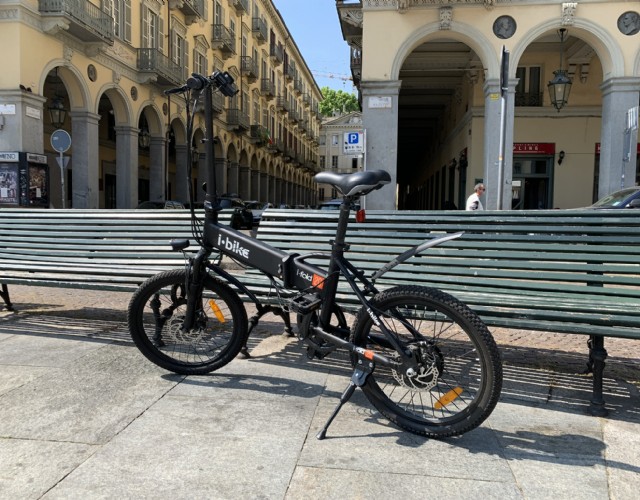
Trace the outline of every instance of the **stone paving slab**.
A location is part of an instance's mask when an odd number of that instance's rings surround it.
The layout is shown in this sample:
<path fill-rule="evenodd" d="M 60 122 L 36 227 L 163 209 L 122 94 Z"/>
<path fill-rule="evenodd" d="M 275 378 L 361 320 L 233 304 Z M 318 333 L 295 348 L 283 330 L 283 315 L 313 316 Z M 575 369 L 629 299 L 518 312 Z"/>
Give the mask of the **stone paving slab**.
<path fill-rule="evenodd" d="M 213 374 L 188 378 L 169 373 L 148 362 L 131 343 L 121 316 L 129 296 L 66 291 L 45 295 L 22 286 L 11 298 L 24 309 L 17 314 L 0 311 L 0 499 L 45 498 L 57 499 L 118 498 L 273 498 L 277 499 L 374 498 L 635 499 L 640 488 L 640 407 L 637 342 L 625 345 L 613 343 L 614 360 L 624 369 L 605 374 L 605 395 L 611 414 L 606 419 L 586 415 L 592 379 L 579 373 L 584 347 L 573 339 L 562 346 L 559 338 L 498 332 L 505 359 L 505 382 L 501 400 L 490 418 L 479 428 L 460 437 L 440 441 L 430 440 L 401 431 L 377 413 L 359 390 L 338 415 L 323 442 L 314 438 L 336 405 L 351 376 L 346 355 L 339 355 L 322 362 L 306 360 L 304 348 L 295 339 L 281 336 L 282 322 L 268 320 L 260 326 L 250 340 L 251 359 L 237 359 Z"/>

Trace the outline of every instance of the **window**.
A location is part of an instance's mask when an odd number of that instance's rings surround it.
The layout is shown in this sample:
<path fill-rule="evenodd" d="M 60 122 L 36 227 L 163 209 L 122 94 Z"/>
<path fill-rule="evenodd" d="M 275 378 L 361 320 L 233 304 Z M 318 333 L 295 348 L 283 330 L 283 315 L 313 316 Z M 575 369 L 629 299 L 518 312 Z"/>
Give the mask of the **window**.
<path fill-rule="evenodd" d="M 193 63 L 194 65 L 193 70 L 197 73 L 203 75 L 208 75 L 208 62 L 206 54 L 209 48 L 209 45 L 206 39 L 203 35 L 197 35 L 195 38 L 195 45 L 193 53 Z"/>
<path fill-rule="evenodd" d="M 159 49 L 162 53 L 164 48 L 163 39 L 163 21 L 159 14 L 151 10 L 143 4 L 142 9 L 141 29 L 142 45 L 143 48 L 154 48 Z"/>
<path fill-rule="evenodd" d="M 131 0 L 105 0 L 104 5 L 104 10 L 112 17 L 114 24 L 114 35 L 120 39 L 131 43 Z"/>
<path fill-rule="evenodd" d="M 172 24 L 173 28 L 171 32 L 172 54 L 172 58 L 175 63 L 184 69 L 185 74 L 189 74 L 188 49 L 188 44 L 186 40 L 186 27 L 174 19 Z"/>
<path fill-rule="evenodd" d="M 335 134 L 333 135 L 332 136 L 332 144 L 333 146 L 337 146 L 339 144 L 338 140 L 338 136 L 339 135 Z"/>
<path fill-rule="evenodd" d="M 352 158 L 352 169 L 357 169 L 358 167 L 358 158 Z"/>
<path fill-rule="evenodd" d="M 331 157 L 332 163 L 332 168 L 338 168 L 338 156 L 335 155 Z"/>
<path fill-rule="evenodd" d="M 324 169 L 325 167 L 326 169 L 326 157 L 323 155 L 321 155 L 319 159 L 320 164 L 320 168 Z"/>
<path fill-rule="evenodd" d="M 519 80 L 515 90 L 515 106 L 542 106 L 543 102 L 543 94 L 541 91 L 541 68 L 538 66 L 532 66 L 530 67 L 518 67 L 516 71 L 516 76 Z"/>

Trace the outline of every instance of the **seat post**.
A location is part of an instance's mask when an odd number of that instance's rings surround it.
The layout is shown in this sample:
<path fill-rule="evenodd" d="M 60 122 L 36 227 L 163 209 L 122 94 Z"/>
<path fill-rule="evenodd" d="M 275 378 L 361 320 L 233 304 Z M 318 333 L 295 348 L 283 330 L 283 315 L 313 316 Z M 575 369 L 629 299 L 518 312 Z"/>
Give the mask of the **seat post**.
<path fill-rule="evenodd" d="M 336 232 L 335 239 L 331 241 L 331 259 L 328 270 L 328 276 L 325 282 L 322 293 L 323 299 L 323 305 L 320 316 L 320 323 L 325 327 L 330 324 L 331 315 L 334 307 L 325 307 L 328 298 L 334 297 L 337 289 L 339 277 L 339 268 L 336 262 L 336 258 L 341 258 L 349 247 L 346 243 L 346 233 L 349 221 L 351 204 L 351 199 L 345 196 L 339 210 L 339 217 Z M 333 300 L 329 301 L 333 304 Z"/>

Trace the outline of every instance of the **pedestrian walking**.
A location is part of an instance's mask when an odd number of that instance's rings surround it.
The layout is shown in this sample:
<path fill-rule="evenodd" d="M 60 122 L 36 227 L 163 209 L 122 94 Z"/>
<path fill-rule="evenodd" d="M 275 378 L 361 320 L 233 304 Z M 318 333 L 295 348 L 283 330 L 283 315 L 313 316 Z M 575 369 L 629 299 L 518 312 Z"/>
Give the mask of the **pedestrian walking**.
<path fill-rule="evenodd" d="M 466 210 L 469 211 L 484 210 L 483 206 L 480 200 L 480 196 L 484 193 L 485 187 L 483 183 L 479 183 L 474 186 L 474 193 L 469 196 L 466 203 Z"/>

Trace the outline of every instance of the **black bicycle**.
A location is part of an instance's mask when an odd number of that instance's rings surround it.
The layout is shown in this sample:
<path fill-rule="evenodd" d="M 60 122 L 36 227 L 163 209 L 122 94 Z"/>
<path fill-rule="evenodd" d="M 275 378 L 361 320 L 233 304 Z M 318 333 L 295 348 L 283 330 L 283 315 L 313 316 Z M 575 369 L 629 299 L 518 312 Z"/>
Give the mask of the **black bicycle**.
<path fill-rule="evenodd" d="M 343 175 L 323 171 L 314 177 L 317 182 L 331 185 L 343 196 L 335 235 L 329 253 L 289 254 L 218 222 L 219 207 L 214 186 L 206 194 L 204 221 L 200 221 L 192 208 L 192 230 L 199 247 L 195 256 L 185 253 L 185 268 L 163 272 L 146 280 L 133 295 L 128 308 L 128 326 L 135 344 L 150 361 L 168 370 L 185 375 L 206 374 L 227 364 L 245 348 L 249 334 L 264 314 L 274 312 L 282 317 L 290 329 L 289 312 L 297 313 L 299 338 L 307 347 L 307 356 L 321 360 L 338 349 L 348 350 L 354 371 L 337 407 L 317 437 L 323 439 L 330 424 L 357 387 L 361 388 L 370 402 L 393 423 L 410 432 L 435 438 L 442 438 L 462 434 L 480 425 L 490 414 L 498 401 L 502 384 L 502 368 L 500 355 L 492 335 L 479 317 L 455 297 L 433 288 L 405 285 L 379 290 L 374 283 L 386 272 L 420 252 L 461 235 L 456 233 L 429 240 L 408 250 L 367 278 L 345 256 L 348 246 L 345 240 L 352 206 L 359 198 L 390 183 L 388 172 L 379 170 Z M 170 92 L 184 92 L 188 116 L 188 137 L 192 136 L 193 116 L 190 112 L 203 96 L 207 132 L 205 138 L 208 167 L 213 170 L 213 119 L 211 111 L 212 91 L 217 90 L 230 97 L 237 92 L 231 75 L 217 72 L 209 77 L 193 74 L 184 86 Z M 282 297 L 280 305 L 264 305 L 242 282 L 210 259 L 214 254 L 225 256 L 265 274 Z M 340 278 L 346 282 L 361 305 L 351 325 L 347 320 L 344 308 L 335 300 Z M 257 314 L 249 320 L 240 294 L 256 305 Z M 174 251 L 185 251 L 191 243 L 184 239 L 171 241 Z"/>

